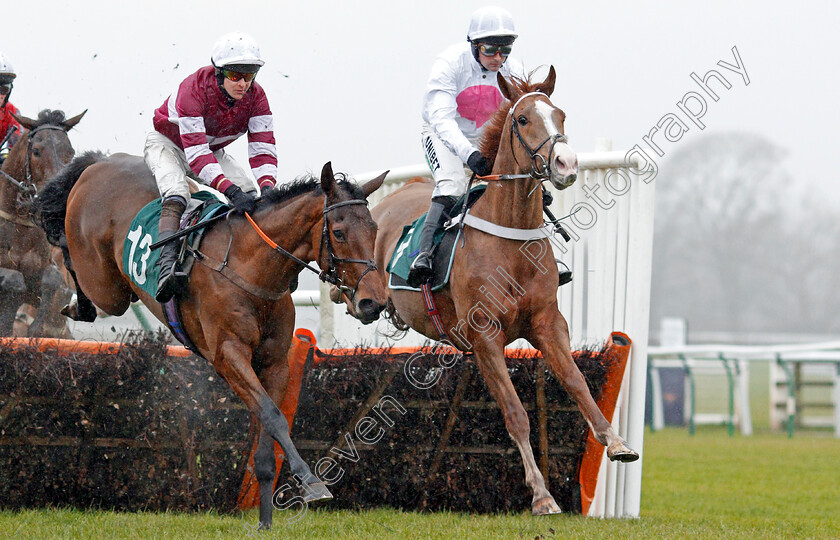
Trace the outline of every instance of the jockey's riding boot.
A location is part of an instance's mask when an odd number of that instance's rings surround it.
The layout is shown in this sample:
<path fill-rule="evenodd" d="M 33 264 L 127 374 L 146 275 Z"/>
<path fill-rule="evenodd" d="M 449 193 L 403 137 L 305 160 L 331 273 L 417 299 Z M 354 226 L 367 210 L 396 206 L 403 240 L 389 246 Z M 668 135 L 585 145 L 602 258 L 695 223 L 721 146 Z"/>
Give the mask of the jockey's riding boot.
<path fill-rule="evenodd" d="M 415 288 L 430 281 L 433 277 L 432 255 L 435 231 L 445 222 L 448 210 L 452 207 L 453 201 L 451 197 L 433 197 L 420 236 L 419 253 L 411 265 L 407 281 L 410 286 Z"/>
<path fill-rule="evenodd" d="M 159 274 L 157 290 L 155 300 L 160 303 L 164 303 L 168 301 L 177 293 L 185 289 L 188 276 L 176 269 L 179 244 L 177 239 L 162 245 L 158 262 Z M 181 217 L 186 207 L 185 202 L 179 197 L 172 197 L 164 200 L 161 204 L 161 213 L 159 221 L 159 239 L 164 239 L 178 232 Z"/>

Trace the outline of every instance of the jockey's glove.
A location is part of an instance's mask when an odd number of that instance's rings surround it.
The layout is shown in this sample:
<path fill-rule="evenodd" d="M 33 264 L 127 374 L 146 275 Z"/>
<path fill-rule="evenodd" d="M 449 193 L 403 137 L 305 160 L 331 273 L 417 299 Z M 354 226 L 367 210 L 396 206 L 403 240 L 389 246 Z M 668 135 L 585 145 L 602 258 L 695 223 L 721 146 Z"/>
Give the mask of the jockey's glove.
<path fill-rule="evenodd" d="M 267 184 L 265 184 L 260 188 L 261 196 L 262 197 L 263 197 L 274 189 L 275 189 L 275 186 Z"/>
<path fill-rule="evenodd" d="M 482 155 L 480 151 L 475 151 L 468 157 L 467 164 L 474 173 L 479 176 L 487 176 L 492 170 L 492 166 L 486 158 Z"/>
<path fill-rule="evenodd" d="M 253 213 L 256 205 L 256 198 L 249 192 L 243 192 L 237 185 L 233 185 L 224 191 L 224 195 L 228 198 L 234 207 L 234 211 L 238 213 Z"/>

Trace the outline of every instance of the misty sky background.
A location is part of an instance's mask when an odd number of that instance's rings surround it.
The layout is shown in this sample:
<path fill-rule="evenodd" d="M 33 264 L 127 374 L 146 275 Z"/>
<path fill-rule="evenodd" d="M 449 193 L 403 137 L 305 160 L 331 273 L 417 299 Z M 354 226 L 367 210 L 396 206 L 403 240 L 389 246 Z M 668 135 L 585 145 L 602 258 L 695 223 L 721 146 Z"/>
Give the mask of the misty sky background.
<path fill-rule="evenodd" d="M 184 77 L 209 62 L 209 51 L 219 35 L 235 30 L 250 33 L 260 44 L 267 64 L 257 77 L 268 96 L 274 114 L 281 180 L 319 169 L 329 159 L 336 169 L 355 174 L 423 162 L 419 138 L 421 98 L 433 59 L 442 49 L 465 38 L 470 13 L 486 2 L 311 1 L 306 3 L 255 1 L 244 3 L 208 1 L 76 2 L 31 0 L 3 3 L 4 30 L 0 48 L 7 53 L 19 73 L 11 100 L 26 114 L 33 116 L 42 108 L 60 108 L 70 116 L 90 109 L 70 137 L 77 151 L 93 149 L 140 154 L 153 112 Z M 592 151 L 596 137 L 610 137 L 614 149 L 630 149 L 668 112 L 678 113 L 676 104 L 686 92 L 698 90 L 689 76 L 693 71 L 702 76 L 721 59 L 733 63 L 731 48 L 737 46 L 751 81 L 746 87 L 736 74 L 723 70 L 733 86 L 708 106 L 705 132 L 740 130 L 760 133 L 790 152 L 783 165 L 794 172 L 795 190 L 818 190 L 840 202 L 840 187 L 830 175 L 828 156 L 834 155 L 835 128 L 840 122 L 840 76 L 827 60 L 840 49 L 835 25 L 840 8 L 829 2 L 786 3 L 778 2 L 568 2 L 522 1 L 503 5 L 513 13 L 520 36 L 513 48 L 528 70 L 552 64 L 558 69 L 558 83 L 552 100 L 568 114 L 566 129 L 576 152 Z M 701 131 L 694 126 L 679 143 L 661 142 L 666 154 L 696 137 Z M 244 157 L 244 143 L 233 150 Z"/>
<path fill-rule="evenodd" d="M 218 37 L 230 31 L 246 31 L 259 42 L 266 64 L 257 79 L 266 91 L 273 112 L 281 181 L 318 170 L 330 159 L 335 170 L 358 174 L 424 162 L 419 140 L 421 99 L 432 61 L 445 47 L 465 39 L 470 13 L 487 2 L 312 1 L 305 3 L 254 1 L 244 3 L 211 1 L 75 2 L 30 0 L 3 3 L 4 32 L 0 45 L 19 73 L 11 100 L 28 117 L 45 108 L 63 109 L 70 117 L 88 108 L 88 114 L 70 134 L 75 149 L 141 154 L 153 112 L 186 76 L 209 63 L 210 50 Z M 660 165 L 701 136 L 737 132 L 758 134 L 786 152 L 778 165 L 790 173 L 791 183 L 776 188 L 779 199 L 796 208 L 806 196 L 840 205 L 840 183 L 833 177 L 830 157 L 835 155 L 836 126 L 840 125 L 840 79 L 833 56 L 840 48 L 836 25 L 840 8 L 829 2 L 786 3 L 778 2 L 571 2 L 519 1 L 499 4 L 512 12 L 520 35 L 513 48 L 528 70 L 554 65 L 559 78 L 551 101 L 567 113 L 566 131 L 576 152 L 592 152 L 597 137 L 610 138 L 615 150 L 628 150 L 641 140 L 666 113 L 680 114 L 676 104 L 688 91 L 699 91 L 689 74 L 718 69 L 733 86 L 728 90 L 715 86 L 721 100 L 708 103 L 704 132 L 692 124 L 682 140 L 672 144 L 657 136 L 665 155 L 657 160 Z M 734 63 L 732 48 L 737 47 L 751 83 L 717 65 L 718 60 Z M 245 138 L 232 145 L 233 154 L 245 164 Z M 715 155 L 709 155 L 706 162 L 714 167 Z"/>

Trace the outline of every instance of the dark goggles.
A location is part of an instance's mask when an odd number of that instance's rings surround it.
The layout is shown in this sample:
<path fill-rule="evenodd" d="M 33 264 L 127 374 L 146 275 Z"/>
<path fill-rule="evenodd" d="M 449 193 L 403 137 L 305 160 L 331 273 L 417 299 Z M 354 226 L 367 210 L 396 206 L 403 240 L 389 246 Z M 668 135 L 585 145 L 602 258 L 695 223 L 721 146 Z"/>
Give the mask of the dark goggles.
<path fill-rule="evenodd" d="M 4 84 L 0 84 L 0 95 L 7 95 L 10 93 L 11 89 L 11 83 L 6 83 Z"/>
<path fill-rule="evenodd" d="M 499 52 L 503 58 L 509 56 L 512 50 L 512 46 L 508 45 L 494 45 L 483 43 L 478 47 L 480 53 L 486 56 L 491 57 L 495 56 Z"/>
<path fill-rule="evenodd" d="M 247 82 L 251 82 L 256 76 L 256 72 L 250 73 L 242 73 L 226 69 L 222 69 L 221 72 L 225 78 L 234 82 L 237 82 L 243 79 Z"/>

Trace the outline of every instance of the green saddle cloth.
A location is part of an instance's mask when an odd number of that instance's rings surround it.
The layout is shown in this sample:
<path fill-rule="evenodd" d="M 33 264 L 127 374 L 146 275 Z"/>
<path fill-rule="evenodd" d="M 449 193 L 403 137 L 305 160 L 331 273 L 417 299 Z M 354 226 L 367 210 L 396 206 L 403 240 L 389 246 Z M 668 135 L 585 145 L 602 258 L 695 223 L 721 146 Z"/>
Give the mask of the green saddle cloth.
<path fill-rule="evenodd" d="M 154 297 L 157 287 L 159 272 L 157 263 L 160 255 L 160 249 L 151 250 L 150 246 L 159 240 L 158 225 L 161 209 L 161 199 L 156 199 L 142 208 L 131 222 L 124 244 L 122 263 L 124 273 L 137 285 L 150 295 Z M 209 192 L 200 191 L 191 195 L 193 201 L 210 202 L 215 201 L 219 204 L 205 204 L 199 221 L 214 214 L 225 205 Z"/>
<path fill-rule="evenodd" d="M 412 263 L 419 253 L 420 243 L 420 234 L 427 215 L 423 214 L 411 224 L 405 226 L 386 269 L 392 277 L 389 283 L 390 288 L 417 290 L 405 284 Z M 452 234 L 450 240 L 443 249 L 440 245 L 448 231 L 439 226 L 434 236 L 435 256 L 435 279 L 431 290 L 437 290 L 446 285 L 454 258 L 455 245 L 458 235 Z M 471 206 L 484 192 L 486 185 L 480 185 L 473 188 L 470 192 L 467 205 Z M 463 197 L 449 212 L 451 216 L 457 216 L 461 211 L 464 201 Z"/>

